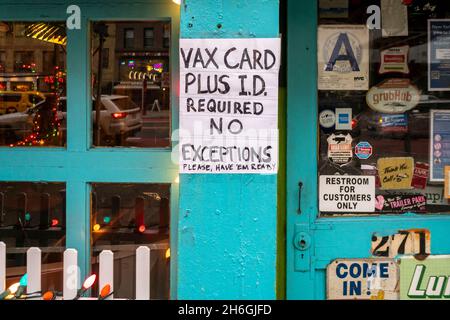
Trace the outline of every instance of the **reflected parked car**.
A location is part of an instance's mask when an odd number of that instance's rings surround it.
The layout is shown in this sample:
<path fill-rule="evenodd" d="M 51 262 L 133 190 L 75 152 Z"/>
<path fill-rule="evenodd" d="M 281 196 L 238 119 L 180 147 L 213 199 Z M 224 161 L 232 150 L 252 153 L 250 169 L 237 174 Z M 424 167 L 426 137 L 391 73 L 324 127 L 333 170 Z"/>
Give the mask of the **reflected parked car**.
<path fill-rule="evenodd" d="M 0 91 L 0 114 L 7 114 L 26 111 L 29 108 L 33 107 L 42 102 L 46 99 L 44 95 L 37 91 Z"/>
<path fill-rule="evenodd" d="M 25 111 L 11 113 L 0 115 L 0 136 L 4 139 L 6 144 L 15 143 L 19 139 L 32 132 L 33 128 L 33 122 L 34 118 L 45 102 L 45 100 L 41 100 L 40 102 L 33 107 L 29 108 Z"/>
<path fill-rule="evenodd" d="M 141 130 L 143 123 L 141 109 L 132 101 L 130 97 L 121 95 L 102 95 L 101 98 L 100 123 L 101 127 L 101 139 L 104 144 L 109 145 L 113 145 L 122 139 L 133 135 Z M 58 116 L 60 120 L 66 119 L 67 105 L 66 97 L 61 97 L 61 105 L 59 109 Z M 93 111 L 92 115 L 94 122 L 96 117 L 94 97 L 92 101 Z M 60 129 L 65 130 L 65 128 Z"/>

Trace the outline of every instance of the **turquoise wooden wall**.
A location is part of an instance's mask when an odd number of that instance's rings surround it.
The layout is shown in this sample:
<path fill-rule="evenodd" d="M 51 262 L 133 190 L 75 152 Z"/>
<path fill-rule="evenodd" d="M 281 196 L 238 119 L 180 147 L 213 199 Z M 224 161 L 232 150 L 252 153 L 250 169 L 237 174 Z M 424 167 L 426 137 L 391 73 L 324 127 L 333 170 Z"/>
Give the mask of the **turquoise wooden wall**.
<path fill-rule="evenodd" d="M 277 211 L 277 175 L 239 175 L 181 175 L 180 184 L 180 208 L 178 262 L 178 297 L 182 299 L 276 299 L 276 233 Z M 275 0 L 185 0 L 181 10 L 181 38 L 270 38 L 279 36 L 279 2 Z"/>

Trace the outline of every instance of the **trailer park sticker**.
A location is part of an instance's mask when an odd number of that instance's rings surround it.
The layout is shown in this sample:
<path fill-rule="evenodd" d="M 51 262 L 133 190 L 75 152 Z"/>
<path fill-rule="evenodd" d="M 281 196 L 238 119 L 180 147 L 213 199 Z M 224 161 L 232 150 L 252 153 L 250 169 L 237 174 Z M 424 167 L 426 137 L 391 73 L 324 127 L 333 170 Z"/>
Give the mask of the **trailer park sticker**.
<path fill-rule="evenodd" d="M 397 300 L 399 297 L 398 283 L 399 279 L 399 267 L 393 259 L 385 259 L 380 258 L 376 259 L 337 259 L 327 266 L 327 300 Z"/>
<path fill-rule="evenodd" d="M 375 212 L 375 176 L 349 176 L 323 175 L 319 177 L 319 208 L 321 212 L 341 213 L 364 212 Z"/>
<path fill-rule="evenodd" d="M 381 61 L 379 71 L 380 74 L 391 73 L 398 73 L 409 74 L 408 60 L 408 56 L 409 46 L 405 45 L 407 46 L 394 47 L 381 51 Z"/>
<path fill-rule="evenodd" d="M 352 138 L 350 134 L 345 135 L 343 134 L 332 134 L 327 138 L 328 146 L 328 158 L 331 162 L 342 166 L 351 162 L 353 156 L 352 143 Z"/>
<path fill-rule="evenodd" d="M 396 194 L 394 195 L 378 195 L 376 198 L 376 207 L 377 211 L 388 213 L 401 213 L 408 212 L 425 213 L 426 209 L 427 199 L 425 195 L 419 194 Z"/>

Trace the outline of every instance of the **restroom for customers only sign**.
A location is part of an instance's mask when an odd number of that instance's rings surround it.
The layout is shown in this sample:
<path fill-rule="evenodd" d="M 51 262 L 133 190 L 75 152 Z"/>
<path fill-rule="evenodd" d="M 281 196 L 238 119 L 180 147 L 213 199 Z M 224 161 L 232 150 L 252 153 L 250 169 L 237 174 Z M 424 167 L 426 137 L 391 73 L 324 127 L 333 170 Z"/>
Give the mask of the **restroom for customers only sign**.
<path fill-rule="evenodd" d="M 325 175 L 320 176 L 319 195 L 319 208 L 321 212 L 345 212 L 349 213 L 354 212 L 375 212 L 375 176 L 346 176 Z"/>

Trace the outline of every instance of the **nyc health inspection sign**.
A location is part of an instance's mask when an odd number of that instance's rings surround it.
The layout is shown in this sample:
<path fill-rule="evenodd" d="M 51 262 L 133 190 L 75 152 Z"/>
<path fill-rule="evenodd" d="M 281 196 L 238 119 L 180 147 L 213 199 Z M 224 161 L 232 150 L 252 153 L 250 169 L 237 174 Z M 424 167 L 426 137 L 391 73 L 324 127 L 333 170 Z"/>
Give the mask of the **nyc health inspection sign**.
<path fill-rule="evenodd" d="M 180 117 L 179 150 L 180 173 L 249 173 L 276 174 L 278 169 L 278 77 L 280 62 L 280 39 L 180 39 Z"/>

